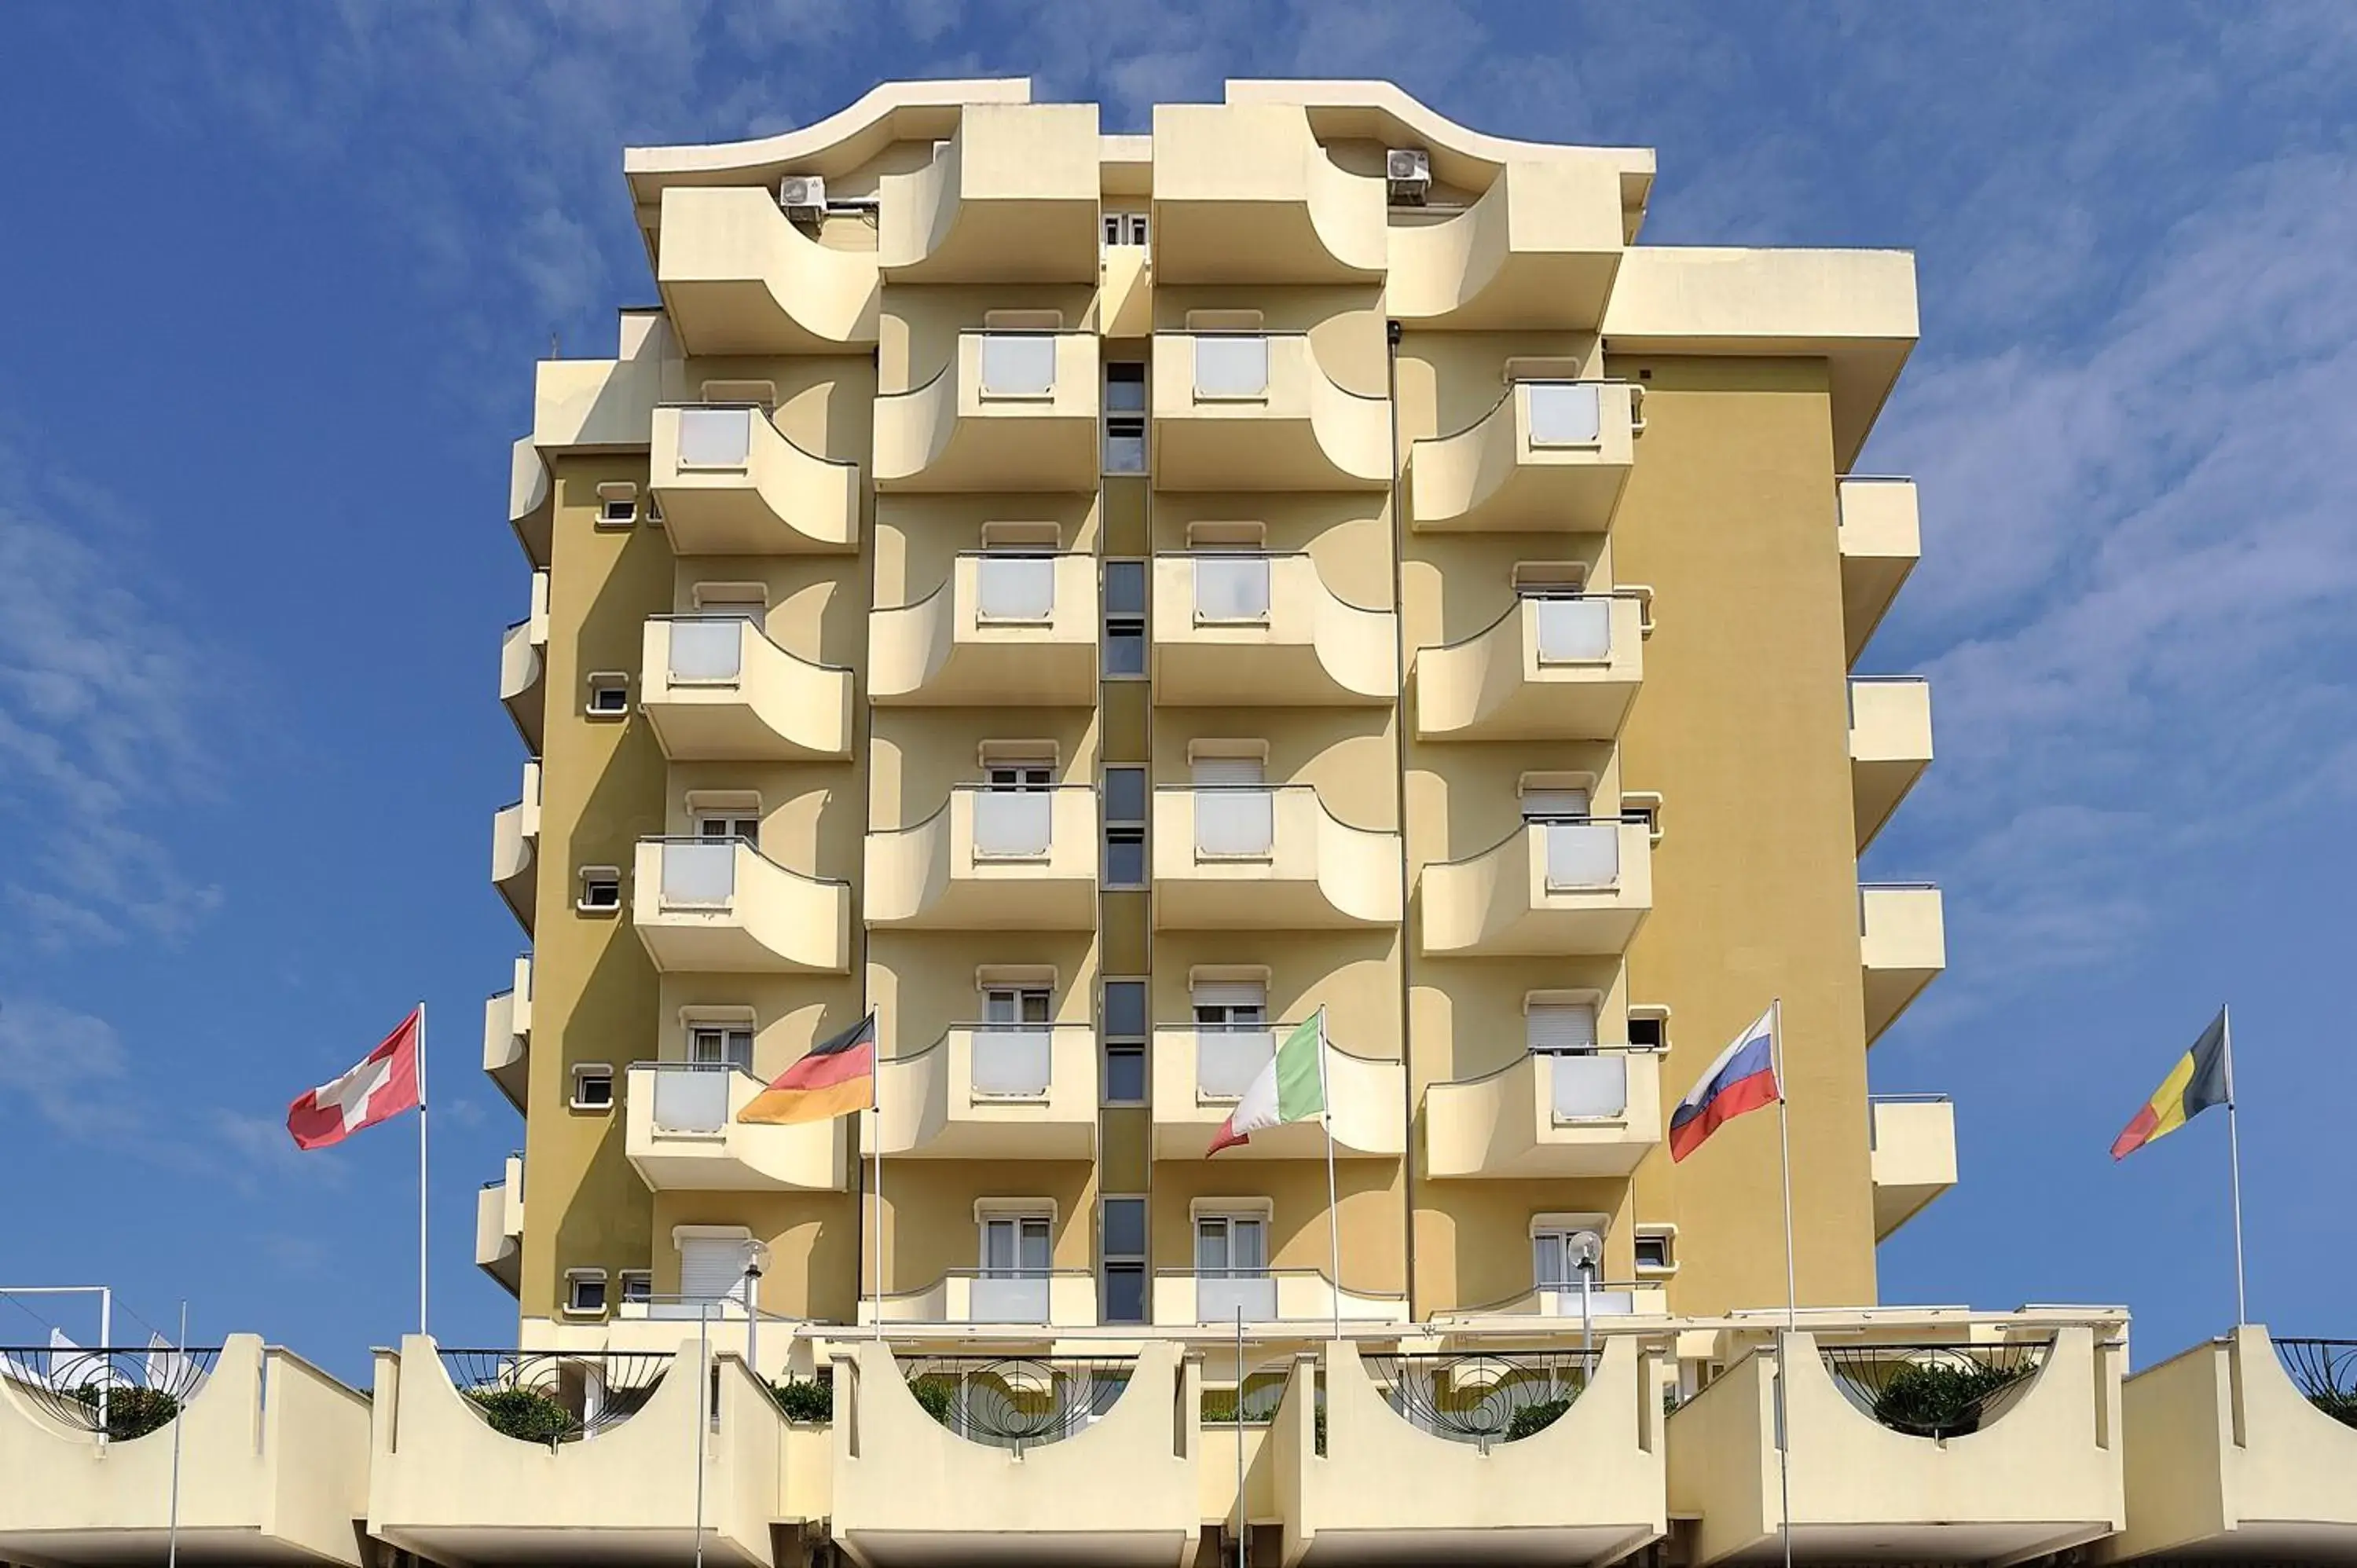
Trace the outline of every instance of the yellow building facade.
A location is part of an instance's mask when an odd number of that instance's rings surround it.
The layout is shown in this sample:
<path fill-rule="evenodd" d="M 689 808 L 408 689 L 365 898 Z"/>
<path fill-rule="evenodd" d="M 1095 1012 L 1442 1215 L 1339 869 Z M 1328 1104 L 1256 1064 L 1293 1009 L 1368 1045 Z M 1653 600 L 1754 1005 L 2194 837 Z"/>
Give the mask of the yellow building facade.
<path fill-rule="evenodd" d="M 1929 689 L 1859 664 L 1919 552 L 1913 485 L 1853 470 L 1918 333 L 1912 259 L 1903 252 L 1645 246 L 1652 152 L 1511 143 L 1458 126 L 1383 82 L 1247 81 L 1109 135 L 1092 105 L 1034 104 L 1022 80 L 885 85 L 829 120 L 755 143 L 629 150 L 626 182 L 661 306 L 622 312 L 612 358 L 542 362 L 510 512 L 532 573 L 528 614 L 503 639 L 499 688 L 530 757 L 493 829 L 492 875 L 529 947 L 485 1012 L 483 1067 L 523 1117 L 522 1148 L 482 1190 L 477 1262 L 518 1300 L 518 1348 L 468 1353 L 417 1337 L 377 1352 L 371 1396 L 281 1402 L 306 1434 L 253 1447 L 219 1425 L 256 1379 L 318 1380 L 283 1353 L 236 1341 L 181 1417 L 221 1550 L 278 1562 L 557 1562 L 1251 1563 L 1753 1562 L 1987 1563 L 2180 1556 L 2246 1543 L 2322 1562 L 2357 1543 L 2357 1432 L 2331 1417 L 2332 1349 L 2276 1350 L 2255 1328 L 2130 1379 L 2124 1312 L 1880 1305 L 1875 1248 L 1958 1179 L 1948 1101 L 1871 1092 L 1870 1047 L 1946 963 L 1938 888 L 1861 884 L 1857 862 L 1932 757 Z M 44 1477 L 38 1500 L 0 1477 L 0 1560 L 36 1563 L 152 1555 L 151 1436 L 88 1440 L 34 1372 L 0 1378 L 0 1460 Z M 1789 1305 L 1776 1120 L 1745 1117 L 1676 1165 L 1664 1142 L 1672 1108 L 1771 1000 L 1781 1013 L 1797 1299 Z M 873 1014 L 876 1110 L 812 1125 L 738 1121 L 767 1080 Z M 1327 1114 L 1207 1151 L 1282 1039 L 1316 1020 Z"/>

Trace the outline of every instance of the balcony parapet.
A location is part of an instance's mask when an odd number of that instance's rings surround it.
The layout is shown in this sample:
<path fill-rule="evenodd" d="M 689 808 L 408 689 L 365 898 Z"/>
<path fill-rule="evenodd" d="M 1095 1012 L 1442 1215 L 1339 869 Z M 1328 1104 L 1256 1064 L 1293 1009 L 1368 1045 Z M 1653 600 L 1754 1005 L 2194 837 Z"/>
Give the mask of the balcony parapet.
<path fill-rule="evenodd" d="M 1153 563 L 1154 698 L 1162 705 L 1349 705 L 1393 703 L 1399 691 L 1395 614 L 1351 604 L 1331 592 L 1309 554 L 1206 551 L 1157 555 Z"/>
<path fill-rule="evenodd" d="M 1413 526 L 1418 531 L 1607 532 L 1634 464 L 1636 438 L 1643 434 L 1642 389 L 1631 381 L 1523 381 L 1514 382 L 1486 414 L 1458 433 L 1415 440 L 1410 446 L 1409 478 Z"/>
<path fill-rule="evenodd" d="M 706 356 L 845 353 L 877 342 L 880 283 L 877 254 L 827 246 L 791 221 L 778 202 L 775 186 L 672 186 L 661 191 L 656 283 L 674 331 L 689 354 Z"/>
<path fill-rule="evenodd" d="M 1169 284 L 1351 284 L 1381 281 L 1389 262 L 1384 182 L 1346 171 L 1332 160 L 1311 130 L 1308 114 L 1297 104 L 1157 104 L 1152 116 L 1154 263 L 1159 282 Z"/>
<path fill-rule="evenodd" d="M 520 799 L 495 812 L 490 872 L 491 881 L 528 936 L 533 930 L 536 909 L 536 850 L 541 823 L 541 768 L 537 758 L 525 763 Z"/>
<path fill-rule="evenodd" d="M 1945 971 L 1943 902 L 1940 888 L 1930 884 L 1868 884 L 1860 886 L 1861 941 L 1866 1043 L 1870 1047 L 1931 983 Z"/>
<path fill-rule="evenodd" d="M 1915 483 L 1910 478 L 1850 476 L 1838 480 L 1838 536 L 1847 659 L 1854 666 L 1921 556 L 1919 506 Z"/>
<path fill-rule="evenodd" d="M 1420 222 L 1397 220 L 1415 214 L 1394 213 L 1388 234 L 1387 309 L 1393 317 L 1423 327 L 1456 329 L 1593 331 L 1600 323 L 1624 248 L 1619 170 L 1600 158 L 1554 157 L 1508 160 L 1469 207 Z"/>
<path fill-rule="evenodd" d="M 959 333 L 954 358 L 921 386 L 877 395 L 875 407 L 875 480 L 880 490 L 1069 492 L 1095 489 L 1101 468 L 1099 337 L 1087 331 L 969 330 Z"/>
<path fill-rule="evenodd" d="M 781 431 L 761 408 L 748 404 L 667 403 L 655 407 L 650 415 L 649 484 L 674 550 L 681 554 L 855 553 L 860 549 L 861 465 L 810 453 Z"/>
<path fill-rule="evenodd" d="M 849 757 L 852 747 L 853 674 L 847 668 L 807 660 L 771 641 L 758 622 L 744 615 L 660 615 L 648 618 L 643 632 L 640 703 L 667 757 L 675 760 L 830 760 Z"/>
<path fill-rule="evenodd" d="M 1393 478 L 1389 401 L 1344 389 L 1320 365 L 1310 336 L 1300 332 L 1163 332 L 1155 334 L 1151 397 L 1155 485 L 1168 491 L 1370 490 L 1389 488 Z"/>
<path fill-rule="evenodd" d="M 959 553 L 946 580 L 915 603 L 875 609 L 869 618 L 870 698 L 878 704 L 1026 706 L 1094 704 L 1098 694 L 1099 593 L 1097 556 L 1081 553 L 979 552 Z"/>
<path fill-rule="evenodd" d="M 1260 787 L 1165 786 L 1155 790 L 1153 829 L 1156 925 L 1164 929 L 1344 929 L 1396 924 L 1400 915 L 1400 837 L 1395 832 L 1358 828 L 1336 820 L 1311 785 Z"/>
<path fill-rule="evenodd" d="M 545 659 L 550 632 L 548 611 L 548 573 L 544 570 L 533 573 L 528 617 L 508 627 L 502 634 L 500 682 L 500 696 L 527 748 L 537 755 L 542 748 L 546 698 Z"/>
<path fill-rule="evenodd" d="M 766 1088 L 761 1079 L 731 1065 L 680 1062 L 639 1062 L 629 1069 L 625 1099 L 625 1149 L 630 1164 L 651 1191 L 841 1191 L 846 1184 L 846 1136 L 837 1121 L 774 1125 L 742 1123 L 738 1114 Z"/>
<path fill-rule="evenodd" d="M 931 816 L 908 828 L 872 830 L 866 837 L 865 918 L 868 926 L 943 929 L 1090 929 L 1095 925 L 1098 849 L 1098 800 L 1093 786 L 1077 785 L 1018 789 L 960 784 Z"/>
<path fill-rule="evenodd" d="M 1153 1321 L 1158 1326 L 1233 1326 L 1240 1312 L 1247 1330 L 1292 1325 L 1333 1324 L 1338 1308 L 1344 1327 L 1405 1324 L 1409 1321 L 1405 1294 L 1358 1290 L 1345 1285 L 1338 1290 L 1323 1270 L 1271 1267 L 1217 1271 L 1165 1268 L 1155 1272 L 1152 1291 Z"/>
<path fill-rule="evenodd" d="M 506 1155 L 500 1178 L 484 1183 L 479 1192 L 474 1255 L 478 1267 L 512 1295 L 519 1292 L 524 1219 L 524 1161 L 519 1152 Z"/>
<path fill-rule="evenodd" d="M 632 921 L 659 972 L 848 972 L 850 888 L 839 880 L 813 876 L 780 865 L 740 840 L 658 836 L 639 841 L 633 866 Z"/>
<path fill-rule="evenodd" d="M 1921 677 L 1851 678 L 1849 682 L 1849 746 L 1857 845 L 1861 854 L 1891 816 L 1933 759 L 1930 686 Z"/>
<path fill-rule="evenodd" d="M 1613 739 L 1642 684 L 1642 646 L 1650 594 L 1642 589 L 1570 595 L 1523 594 L 1486 628 L 1457 642 L 1418 650 L 1414 669 L 1416 726 L 1419 739 Z"/>
<path fill-rule="evenodd" d="M 1089 1268 L 952 1269 L 926 1285 L 883 1294 L 880 1322 L 888 1328 L 1038 1326 L 1060 1330 L 1095 1327 L 1098 1316 L 1096 1276 Z M 868 1326 L 878 1323 L 877 1298 L 864 1294 L 858 1303 L 858 1324 Z"/>
<path fill-rule="evenodd" d="M 1533 1051 L 1480 1077 L 1431 1085 L 1424 1101 L 1427 1174 L 1436 1178 L 1587 1177 L 1630 1176 L 1662 1139 L 1658 1051 L 1621 1047 L 1601 1047 L 1579 1052 Z"/>
<path fill-rule="evenodd" d="M 1097 1035 L 1092 1024 L 960 1024 L 920 1052 L 886 1058 L 879 1067 L 880 1147 L 888 1156 L 964 1159 L 1091 1159 L 1095 1153 L 1098 1101 Z"/>
<path fill-rule="evenodd" d="M 554 508 L 552 478 L 546 462 L 529 435 L 512 442 L 511 473 L 511 524 L 520 544 L 533 569 L 544 572 L 551 564 Z"/>
<path fill-rule="evenodd" d="M 514 959 L 511 988 L 488 997 L 485 1009 L 483 1069 L 519 1112 L 525 1112 L 528 1104 L 530 1037 L 532 1026 L 531 957 L 527 952 Z"/>
<path fill-rule="evenodd" d="M 1099 198 L 1101 177 L 1098 107 L 1093 104 L 973 104 L 962 107 L 956 129 L 923 167 L 906 174 L 887 174 L 879 181 L 877 265 L 891 283 L 1097 283 L 1100 264 Z"/>
<path fill-rule="evenodd" d="M 1877 1240 L 1885 1240 L 1958 1182 L 1954 1107 L 1945 1094 L 1869 1095 L 1869 1147 Z"/>
<path fill-rule="evenodd" d="M 1583 819 L 1524 822 L 1490 849 L 1461 860 L 1432 863 L 1422 873 L 1422 950 L 1426 956 L 1576 953 L 1604 956 L 1622 953 L 1651 908 L 1650 830 L 1642 821 Z"/>
<path fill-rule="evenodd" d="M 1157 1026 L 1154 1032 L 1153 1068 L 1154 1156 L 1161 1160 L 1200 1160 L 1207 1155 L 1211 1138 L 1295 1024 L 1257 1026 Z M 1402 1060 L 1357 1056 L 1329 1041 L 1326 1071 L 1335 1152 L 1339 1158 L 1397 1158 L 1405 1151 L 1405 1069 Z M 1326 1129 L 1313 1120 L 1261 1130 L 1246 1144 L 1222 1151 L 1222 1159 L 1322 1159 Z"/>

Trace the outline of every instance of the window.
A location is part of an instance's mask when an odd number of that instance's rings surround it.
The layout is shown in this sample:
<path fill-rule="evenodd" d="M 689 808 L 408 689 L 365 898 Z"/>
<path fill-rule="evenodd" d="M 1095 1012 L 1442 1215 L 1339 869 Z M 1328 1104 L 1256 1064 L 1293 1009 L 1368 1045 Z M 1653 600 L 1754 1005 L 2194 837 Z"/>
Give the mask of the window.
<path fill-rule="evenodd" d="M 1198 1029 L 1259 1029 L 1266 1024 L 1266 985 L 1265 981 L 1197 980 L 1191 987 L 1191 1004 Z"/>
<path fill-rule="evenodd" d="M 625 482 L 608 482 L 597 486 L 598 508 L 596 521 L 598 527 L 618 529 L 632 527 L 638 520 L 638 496 L 636 485 Z"/>
<path fill-rule="evenodd" d="M 619 671 L 599 671 L 587 676 L 587 713 L 592 717 L 619 717 L 627 714 L 629 704 L 629 676 Z"/>
<path fill-rule="evenodd" d="M 1676 1267 L 1674 1249 L 1675 1228 L 1672 1226 L 1639 1226 L 1633 1238 L 1635 1268 L 1641 1273 L 1663 1273 L 1674 1272 Z"/>
<path fill-rule="evenodd" d="M 1266 1218 L 1262 1215 L 1200 1213 L 1195 1219 L 1195 1257 L 1198 1277 L 1222 1278 L 1254 1278 L 1266 1274 Z"/>
<path fill-rule="evenodd" d="M 1101 1253 L 1103 1293 L 1102 1320 L 1108 1323 L 1142 1323 L 1147 1321 L 1146 1282 L 1146 1200 L 1140 1197 L 1105 1197 L 1101 1206 Z"/>
<path fill-rule="evenodd" d="M 1667 1030 L 1668 1008 L 1654 1004 L 1632 1004 L 1628 1008 L 1628 1038 L 1632 1047 L 1660 1051 L 1668 1049 Z"/>
<path fill-rule="evenodd" d="M 1112 678 L 1143 677 L 1146 672 L 1146 563 L 1134 561 L 1107 561 L 1102 568 L 1104 614 L 1103 675 Z"/>
<path fill-rule="evenodd" d="M 981 1271 L 985 1278 L 1006 1279 L 1044 1276 L 1049 1270 L 1051 1216 L 1041 1214 L 995 1214 L 984 1216 L 979 1222 Z"/>
<path fill-rule="evenodd" d="M 991 789 L 1029 792 L 1043 791 L 1052 787 L 1052 766 L 1047 763 L 1011 762 L 992 764 L 987 769 L 987 783 Z"/>
<path fill-rule="evenodd" d="M 694 1064 L 725 1065 L 749 1071 L 752 1059 L 753 1030 L 749 1025 L 698 1024 L 689 1027 L 688 1059 Z"/>
<path fill-rule="evenodd" d="M 1621 798 L 1621 817 L 1624 822 L 1640 822 L 1647 828 L 1650 843 L 1659 845 L 1663 837 L 1662 816 L 1662 797 L 1655 791 L 1624 791 Z"/>
<path fill-rule="evenodd" d="M 1109 245 L 1146 246 L 1149 241 L 1149 225 L 1147 213 L 1106 211 L 1103 215 L 1104 243 Z"/>
<path fill-rule="evenodd" d="M 1591 806 L 1587 789 L 1569 786 L 1527 784 L 1521 789 L 1521 811 L 1524 822 L 1581 822 L 1587 819 Z"/>
<path fill-rule="evenodd" d="M 1110 414 L 1143 414 L 1146 408 L 1146 365 L 1142 361 L 1110 361 L 1104 367 L 1104 407 Z"/>
<path fill-rule="evenodd" d="M 580 889 L 577 907 L 582 913 L 613 912 L 621 907 L 621 875 L 619 867 L 608 865 L 584 866 L 579 873 Z"/>
<path fill-rule="evenodd" d="M 717 812 L 710 814 L 700 814 L 697 819 L 696 836 L 713 840 L 738 840 L 758 849 L 760 833 L 760 819 L 758 813 L 738 814 L 728 812 Z"/>
<path fill-rule="evenodd" d="M 1146 470 L 1146 366 L 1138 360 L 1108 362 L 1104 369 L 1103 406 L 1105 410 L 1103 470 L 1108 474 L 1137 474 Z"/>
<path fill-rule="evenodd" d="M 1103 983 L 1103 1100 L 1107 1104 L 1145 1104 L 1147 1099 L 1146 1070 L 1147 1022 L 1146 983 L 1140 980 L 1108 980 Z"/>
<path fill-rule="evenodd" d="M 1580 1290 L 1584 1283 L 1592 1285 L 1599 1277 L 1603 1239 L 1590 1230 L 1541 1229 L 1533 1230 L 1534 1286 L 1541 1291 Z"/>
<path fill-rule="evenodd" d="M 614 1103 L 614 1072 L 610 1065 L 602 1063 L 576 1064 L 572 1070 L 571 1108 L 584 1111 L 609 1111 Z"/>
<path fill-rule="evenodd" d="M 576 1316 L 599 1316 L 606 1312 L 608 1305 L 608 1273 L 603 1269 L 572 1269 L 565 1273 L 566 1286 L 565 1313 Z"/>
<path fill-rule="evenodd" d="M 1525 1003 L 1526 1046 L 1534 1053 L 1562 1052 L 1592 1052 L 1597 1045 L 1597 1008 L 1593 1002 L 1534 998 Z"/>
<path fill-rule="evenodd" d="M 1146 885 L 1146 769 L 1136 767 L 1111 767 L 1104 768 L 1102 789 L 1105 826 L 1105 863 L 1103 881 L 1107 887 L 1141 887 Z"/>
<path fill-rule="evenodd" d="M 618 1275 L 619 1300 L 624 1304 L 643 1304 L 651 1301 L 652 1274 L 649 1270 L 623 1270 Z"/>
<path fill-rule="evenodd" d="M 987 988 L 983 992 L 985 1022 L 993 1025 L 1045 1025 L 1050 1021 L 1050 992 L 1047 986 L 1023 986 L 999 985 Z"/>

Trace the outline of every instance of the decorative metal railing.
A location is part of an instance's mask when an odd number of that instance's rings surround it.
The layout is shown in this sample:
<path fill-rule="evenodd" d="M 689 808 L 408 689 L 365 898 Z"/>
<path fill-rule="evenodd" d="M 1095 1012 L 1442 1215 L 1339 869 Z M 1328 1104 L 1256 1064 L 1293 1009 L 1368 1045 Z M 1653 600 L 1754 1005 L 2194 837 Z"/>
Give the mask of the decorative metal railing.
<path fill-rule="evenodd" d="M 1361 1353 L 1362 1362 L 1394 1412 L 1421 1431 L 1448 1440 L 1474 1444 L 1485 1452 L 1493 1444 L 1516 1441 L 1545 1429 L 1568 1410 L 1591 1381 L 1599 1353 L 1589 1351 L 1502 1351 L 1430 1355 Z"/>
<path fill-rule="evenodd" d="M 1820 1347 L 1821 1358 L 1838 1386 L 1855 1406 L 1891 1431 L 1940 1440 L 1976 1432 L 2009 1409 L 2045 1363 L 2050 1342 L 2007 1342 L 1986 1344 L 1891 1344 Z"/>
<path fill-rule="evenodd" d="M 2357 1339 L 2280 1338 L 2273 1340 L 2279 1360 L 2300 1391 L 2318 1408 L 2345 1424 L 2357 1428 Z"/>
<path fill-rule="evenodd" d="M 1135 1363 L 1129 1358 L 1073 1359 L 1006 1358 L 942 1356 L 902 1359 L 900 1368 L 918 1403 L 946 1428 L 969 1441 L 1017 1451 L 1058 1442 L 1072 1436 L 1106 1413 L 1128 1386 Z"/>
<path fill-rule="evenodd" d="M 636 1414 L 653 1395 L 674 1359 L 672 1352 L 521 1352 L 511 1350 L 444 1348 L 439 1355 L 462 1399 L 492 1430 L 509 1437 L 551 1447 L 597 1435 Z"/>
<path fill-rule="evenodd" d="M 178 1348 L 157 1345 L 143 1348 L 87 1348 L 70 1346 L 0 1347 L 0 1380 L 61 1423 L 114 1442 L 133 1440 L 160 1430 L 176 1420 L 218 1363 L 220 1347 Z"/>

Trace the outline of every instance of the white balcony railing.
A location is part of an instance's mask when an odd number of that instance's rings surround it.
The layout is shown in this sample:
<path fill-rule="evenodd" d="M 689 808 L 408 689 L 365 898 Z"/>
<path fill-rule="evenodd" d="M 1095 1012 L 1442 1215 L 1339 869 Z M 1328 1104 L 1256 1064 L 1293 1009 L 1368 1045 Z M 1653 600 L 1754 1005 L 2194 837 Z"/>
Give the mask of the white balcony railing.
<path fill-rule="evenodd" d="M 1197 1058 L 1196 1089 L 1199 1101 L 1237 1101 L 1274 1056 L 1278 1031 L 1272 1027 L 1232 1026 L 1229 1027 L 1199 1027 L 1196 1033 Z"/>
<path fill-rule="evenodd" d="M 1269 620 L 1271 605 L 1270 558 L 1265 555 L 1204 553 L 1192 556 L 1194 585 L 1194 618 L 1197 624 L 1263 624 Z"/>
<path fill-rule="evenodd" d="M 735 616 L 705 617 L 674 617 L 670 618 L 668 668 L 671 680 L 676 683 L 736 684 L 742 676 L 745 618 Z"/>
<path fill-rule="evenodd" d="M 1198 400 L 1254 399 L 1266 397 L 1270 386 L 1268 339 L 1264 336 L 1246 334 L 1199 334 L 1194 340 L 1193 393 Z"/>
<path fill-rule="evenodd" d="M 753 422 L 759 412 L 750 406 L 682 406 L 678 411 L 678 467 L 683 470 L 741 471 L 749 466 Z"/>
<path fill-rule="evenodd" d="M 985 398 L 1045 398 L 1054 395 L 1058 338 L 1053 333 L 985 332 L 980 338 L 980 393 Z"/>
<path fill-rule="evenodd" d="M 1057 560 L 1051 555 L 1003 555 L 985 553 L 976 562 L 976 617 L 982 622 L 1049 622 L 1054 615 Z"/>
<path fill-rule="evenodd" d="M 1553 1056 L 1551 1119 L 1557 1123 L 1620 1118 L 1626 1112 L 1629 1101 L 1629 1058 L 1624 1053 L 1595 1054 L 1559 1052 Z"/>
<path fill-rule="evenodd" d="M 717 1135 L 725 1133 L 728 1123 L 731 1084 L 737 1069 L 733 1064 L 676 1063 L 643 1064 L 640 1070 L 652 1079 L 651 1123 L 656 1133 L 680 1135 Z"/>
<path fill-rule="evenodd" d="M 1620 879 L 1620 823 L 1616 821 L 1596 822 L 1554 822 L 1543 823 L 1545 846 L 1545 886 L 1550 891 L 1605 889 L 1616 886 Z"/>
<path fill-rule="evenodd" d="M 1534 596 L 1537 660 L 1540 665 L 1603 662 L 1612 657 L 1610 618 L 1613 600 L 1608 596 Z"/>
<path fill-rule="evenodd" d="M 1198 786 L 1194 794 L 1195 846 L 1198 856 L 1265 859 L 1273 853 L 1275 838 L 1274 790 L 1265 788 Z"/>
<path fill-rule="evenodd" d="M 1053 1025 L 985 1024 L 974 1026 L 971 1033 L 971 1079 L 974 1094 L 994 1099 L 1029 1101 L 1046 1099 L 1052 1080 Z"/>
<path fill-rule="evenodd" d="M 1046 789 L 983 789 L 973 792 L 974 852 L 977 858 L 1036 858 L 1047 855 L 1053 843 L 1053 811 L 1057 794 Z"/>
<path fill-rule="evenodd" d="M 1600 443 L 1602 420 L 1599 384 L 1593 382 L 1538 381 L 1524 383 L 1530 445 L 1534 447 L 1594 446 Z"/>
<path fill-rule="evenodd" d="M 667 839 L 661 843 L 662 896 L 664 906 L 726 906 L 735 895 L 737 839 Z"/>

